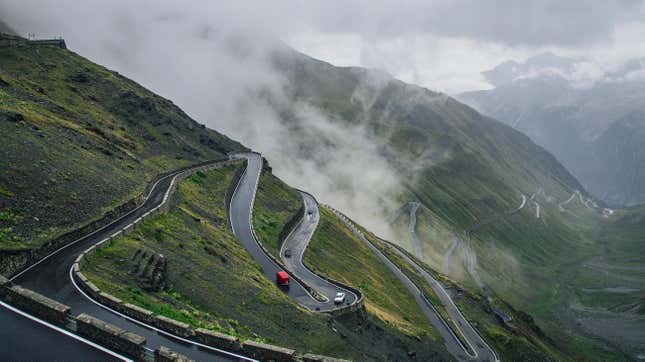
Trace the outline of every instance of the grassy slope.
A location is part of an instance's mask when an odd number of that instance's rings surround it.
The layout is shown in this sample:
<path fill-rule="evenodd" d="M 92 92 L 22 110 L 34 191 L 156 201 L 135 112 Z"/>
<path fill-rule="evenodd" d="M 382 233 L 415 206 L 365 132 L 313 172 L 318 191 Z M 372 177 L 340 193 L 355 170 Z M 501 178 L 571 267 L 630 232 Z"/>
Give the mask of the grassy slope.
<path fill-rule="evenodd" d="M 502 325 L 491 312 L 491 305 L 487 297 L 466 289 L 454 281 L 437 272 L 402 248 L 402 250 L 412 259 L 436 279 L 440 281 L 453 297 L 453 299 L 467 319 L 482 333 L 484 337 L 499 354 L 502 360 L 524 360 L 537 361 L 565 359 L 556 349 L 551 340 L 535 327 L 532 320 L 528 321 L 529 316 L 521 312 L 517 312 L 509 305 L 503 301 L 496 301 L 494 306 L 505 311 L 515 318 L 514 324 L 518 327 L 519 334 L 510 330 Z M 454 325 L 435 293 L 422 276 L 400 257 L 384 245 L 374 234 L 359 226 L 366 237 L 395 263 L 415 284 L 421 288 L 428 298 L 450 324 Z"/>
<path fill-rule="evenodd" d="M 438 335 L 428 322 L 412 296 L 396 277 L 380 260 L 373 252 L 369 249 L 329 211 L 321 208 L 321 219 L 319 225 L 305 254 L 304 263 L 313 271 L 320 274 L 360 288 L 364 292 L 367 311 L 376 315 L 391 324 L 413 335 L 422 336 L 428 336 L 434 339 L 439 339 Z"/>
<path fill-rule="evenodd" d="M 561 201 L 566 200 L 574 189 L 583 189 L 580 185 L 555 158 L 522 134 L 500 123 L 479 114 L 447 96 L 395 80 L 388 80 L 374 72 L 358 68 L 337 67 L 297 54 L 287 52 L 276 56 L 276 67 L 287 75 L 293 99 L 318 108 L 332 123 L 364 125 L 382 146 L 381 151 L 405 177 L 399 197 L 401 204 L 411 201 L 420 201 L 424 207 L 418 229 L 425 243 L 426 261 L 436 268 L 441 267 L 440 261 L 452 239 L 452 231 L 462 234 L 473 225 L 493 215 L 499 215 L 520 205 L 521 193 L 529 195 L 541 187 L 550 195 Z M 555 206 L 542 202 L 542 218 L 536 220 L 533 209 L 527 208 L 520 213 L 482 228 L 475 233 L 474 242 L 481 278 L 493 291 L 519 308 L 535 316 L 537 323 L 556 339 L 567 353 L 582 358 L 594 358 L 599 350 L 606 350 L 601 356 L 621 358 L 622 354 L 615 347 L 583 333 L 575 324 L 575 317 L 569 307 L 571 301 L 569 289 L 583 289 L 589 280 L 602 281 L 594 273 L 582 272 L 586 277 L 577 277 L 581 264 L 604 250 L 602 232 L 598 231 L 599 217 L 579 208 L 571 214 L 561 214 Z M 623 255 L 634 249 L 626 232 L 624 237 L 615 235 L 611 240 L 616 242 L 613 252 Z M 457 266 L 455 277 L 471 289 L 476 287 L 470 276 Z M 399 236 L 404 240 L 408 240 L 407 225 L 402 225 Z M 616 228 L 612 231 L 618 235 L 624 232 Z M 309 140 L 303 139 L 303 144 L 314 144 Z"/>
<path fill-rule="evenodd" d="M 302 204 L 302 199 L 298 191 L 288 186 L 272 174 L 268 172 L 263 172 L 260 177 L 256 199 L 254 203 L 253 216 L 253 223 L 256 233 L 260 240 L 267 249 L 278 257 L 279 249 L 279 234 L 285 225 L 298 211 Z"/>
<path fill-rule="evenodd" d="M 196 175 L 180 183 L 177 204 L 168 214 L 158 216 L 137 226 L 132 234 L 121 238 L 92 257 L 83 272 L 100 287 L 127 301 L 143 306 L 161 314 L 198 326 L 219 330 L 245 338 L 257 339 L 297 349 L 358 360 L 384 360 L 387 356 L 397 360 L 406 359 L 408 351 L 413 350 L 423 359 L 448 359 L 441 345 L 425 338 L 420 339 L 412 338 L 398 329 L 369 315 L 364 319 L 351 315 L 333 319 L 306 311 L 296 305 L 260 273 L 259 267 L 239 244 L 228 228 L 223 196 L 234 172 L 233 167 Z M 168 259 L 168 287 L 162 292 L 154 293 L 141 291 L 134 276 L 128 273 L 129 261 L 137 248 L 164 254 Z"/>
<path fill-rule="evenodd" d="M 227 152 L 244 148 L 214 131 L 205 128 L 190 118 L 171 102 L 156 95 L 133 82 L 69 51 L 52 46 L 0 47 L 0 136 L 3 140 L 0 170 L 0 212 L 13 215 L 0 220 L 0 248 L 33 248 L 63 232 L 99 216 L 105 211 L 140 192 L 156 174 L 195 162 L 220 158 Z"/>

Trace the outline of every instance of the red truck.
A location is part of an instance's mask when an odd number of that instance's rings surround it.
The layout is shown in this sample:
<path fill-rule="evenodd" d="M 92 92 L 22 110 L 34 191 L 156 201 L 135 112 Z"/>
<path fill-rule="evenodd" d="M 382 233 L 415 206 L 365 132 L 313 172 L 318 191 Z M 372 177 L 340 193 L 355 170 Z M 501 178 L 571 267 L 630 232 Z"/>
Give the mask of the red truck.
<path fill-rule="evenodd" d="M 287 286 L 289 285 L 290 279 L 288 274 L 284 271 L 278 271 L 276 274 L 276 278 L 278 285 Z"/>

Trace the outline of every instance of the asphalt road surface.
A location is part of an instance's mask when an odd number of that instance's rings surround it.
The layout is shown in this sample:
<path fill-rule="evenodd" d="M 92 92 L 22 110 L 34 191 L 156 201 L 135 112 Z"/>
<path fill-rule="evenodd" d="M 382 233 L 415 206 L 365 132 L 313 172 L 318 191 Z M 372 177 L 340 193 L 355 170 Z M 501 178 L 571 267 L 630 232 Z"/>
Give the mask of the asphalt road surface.
<path fill-rule="evenodd" d="M 26 317 L 18 314 L 4 307 L 0 307 L 0 354 L 0 359 L 4 361 L 54 361 L 58 360 L 75 361 L 118 361 L 122 360 L 99 349 L 41 324 Z"/>
<path fill-rule="evenodd" d="M 345 302 L 341 305 L 351 305 L 359 298 L 352 292 L 321 278 L 306 267 L 303 262 L 303 257 L 307 247 L 318 225 L 320 217 L 317 201 L 309 194 L 301 192 L 304 205 L 304 216 L 302 222 L 298 224 L 291 234 L 287 236 L 280 250 L 280 255 L 283 262 L 289 271 L 297 275 L 320 294 L 324 296 L 333 303 L 336 292 L 344 292 L 346 295 Z M 291 257 L 285 257 L 285 250 L 291 250 Z"/>
<path fill-rule="evenodd" d="M 398 254 L 420 273 L 433 289 L 440 299 L 452 319 L 456 324 L 469 345 L 470 349 L 475 351 L 475 354 L 466 349 L 452 330 L 434 307 L 423 295 L 420 289 L 378 248 L 369 241 L 355 225 L 341 214 L 334 210 L 339 217 L 382 261 L 398 278 L 412 294 L 425 315 L 442 337 L 448 351 L 459 360 L 466 361 L 476 360 L 481 361 L 498 361 L 497 357 L 494 352 L 479 335 L 476 331 L 463 316 L 440 284 L 433 279 L 429 274 L 397 248 L 384 240 L 385 245 Z"/>
<path fill-rule="evenodd" d="M 85 297 L 72 283 L 70 270 L 76 257 L 86 249 L 121 229 L 161 203 L 175 173 L 161 179 L 154 185 L 142 206 L 103 228 L 81 238 L 54 253 L 12 278 L 13 283 L 18 284 L 65 304 L 71 306 L 73 314 L 87 313 L 100 319 L 146 338 L 146 347 L 153 350 L 162 345 L 198 361 L 240 361 L 240 357 L 220 352 L 178 339 L 166 333 L 154 330 L 113 312 Z M 4 357 L 12 345 L 19 345 L 26 335 L 41 333 L 41 326 L 22 323 L 18 327 L 16 332 L 1 340 L 0 356 Z M 70 348 L 59 351 L 60 355 L 50 354 L 45 360 L 59 359 L 64 360 L 78 360 L 74 357 L 78 352 L 73 344 L 69 344 Z M 37 351 L 34 351 L 34 356 L 28 355 L 22 360 L 39 360 Z"/>
<path fill-rule="evenodd" d="M 471 349 L 475 350 L 477 356 L 475 357 L 469 355 L 466 359 L 485 361 L 496 361 L 497 357 L 495 353 L 492 349 L 481 337 L 466 319 L 458 309 L 450 297 L 441 284 L 402 251 L 388 243 L 389 248 L 399 255 L 415 269 L 425 280 L 431 287 L 442 303 L 451 319 L 455 322 L 459 330 L 458 332 L 465 338 Z"/>
<path fill-rule="evenodd" d="M 275 281 L 277 272 L 283 270 L 275 261 L 268 256 L 254 236 L 251 224 L 251 214 L 262 166 L 262 159 L 260 155 L 255 153 L 240 153 L 232 157 L 248 159 L 247 168 L 240 180 L 231 200 L 229 211 L 231 226 L 235 235 L 254 259 L 261 267 L 266 277 Z M 282 291 L 299 304 L 311 310 L 320 311 L 332 310 L 338 307 L 333 303 L 333 299 L 324 301 L 318 300 L 311 295 L 303 285 L 291 277 L 289 287 L 280 287 Z M 298 275 L 307 285 L 321 285 L 320 278 L 307 272 Z M 309 239 L 314 230 L 309 229 Z M 293 271 L 286 270 L 292 277 Z M 325 295 L 330 293 L 325 291 Z"/>

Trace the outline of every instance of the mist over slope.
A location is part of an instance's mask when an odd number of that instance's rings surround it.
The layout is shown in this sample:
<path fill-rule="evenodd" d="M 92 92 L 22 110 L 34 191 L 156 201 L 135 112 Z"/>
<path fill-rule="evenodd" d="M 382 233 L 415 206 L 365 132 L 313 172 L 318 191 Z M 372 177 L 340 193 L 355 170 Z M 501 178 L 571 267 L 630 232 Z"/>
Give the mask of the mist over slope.
<path fill-rule="evenodd" d="M 645 201 L 645 172 L 641 166 L 645 158 L 645 148 L 636 139 L 642 139 L 645 119 L 643 112 L 645 108 L 645 59 L 633 59 L 607 69 L 584 59 L 567 58 L 547 53 L 530 58 L 525 63 L 505 62 L 483 74 L 494 85 L 495 89 L 462 93 L 457 97 L 486 114 L 496 118 L 527 134 L 536 142 L 554 154 L 580 181 L 592 194 L 614 205 L 634 205 Z"/>
<path fill-rule="evenodd" d="M 615 227 L 616 217 L 598 201 L 589 198 L 583 187 L 554 157 L 523 134 L 443 94 L 399 81 L 380 71 L 353 67 L 336 67 L 283 47 L 274 52 L 271 58 L 274 68 L 286 78 L 279 98 L 268 92 L 261 97 L 282 116 L 281 125 L 289 130 L 287 143 L 297 143 L 301 162 L 320 166 L 318 170 L 329 174 L 325 188 L 345 197 L 330 200 L 378 230 L 386 229 L 392 239 L 435 268 L 468 285 L 481 290 L 494 300 L 499 295 L 533 316 L 539 325 L 556 338 L 559 348 L 581 359 L 591 358 L 596 348 L 605 348 L 601 358 L 612 358 L 640 350 L 637 342 L 644 321 L 637 311 L 642 305 L 636 292 L 621 305 L 620 312 L 608 316 L 602 312 L 609 306 L 579 296 L 591 285 L 628 285 L 631 290 L 641 290 L 644 279 L 640 276 L 627 280 L 611 280 L 599 277 L 598 272 L 629 264 L 641 268 L 645 261 L 639 257 L 629 259 L 630 251 L 643 240 Z M 348 132 L 333 139 L 312 131 L 323 127 L 361 131 L 362 139 Z M 332 172 L 353 168 L 358 175 L 351 188 Z M 612 323 L 618 330 L 610 335 L 600 333 L 592 327 L 603 321 Z M 345 146 L 347 136 L 357 142 L 368 139 L 371 148 Z M 368 203 L 348 203 L 359 192 L 372 200 Z M 340 150 L 354 153 L 340 160 L 326 156 Z M 583 267 L 599 260 L 607 261 L 596 270 Z M 383 162 L 376 164 L 363 156 L 372 154 Z M 374 168 L 390 177 L 378 180 Z M 611 238 L 611 252 L 602 246 Z M 307 114 L 316 114 L 315 120 L 302 118 Z M 411 237 L 410 230 L 415 230 L 419 238 Z M 611 295 L 601 294 L 604 299 L 613 300 Z M 410 202 L 418 203 L 418 209 L 409 206 Z M 576 324 L 575 320 L 585 320 L 584 325 Z M 637 221 L 632 230 L 642 228 Z"/>
<path fill-rule="evenodd" d="M 528 194 L 541 187 L 556 195 L 565 195 L 582 187 L 553 157 L 522 134 L 496 121 L 486 117 L 446 95 L 402 82 L 380 71 L 349 67 L 336 67 L 285 48 L 274 53 L 273 61 L 276 69 L 288 79 L 283 91 L 290 103 L 273 102 L 285 117 L 283 124 L 297 136 L 292 138 L 301 142 L 300 148 L 309 151 L 302 154 L 303 159 L 322 159 L 315 162 L 325 164 L 325 150 L 318 145 L 320 141 L 301 130 L 310 124 L 291 110 L 306 107 L 315 109 L 331 126 L 352 129 L 361 129 L 373 145 L 371 149 L 352 150 L 356 153 L 374 153 L 384 160 L 387 166 L 382 173 L 397 176 L 383 179 L 364 177 L 372 169 L 382 165 L 369 162 L 352 162 L 352 167 L 359 169 L 363 184 L 378 192 L 378 187 L 396 180 L 398 187 L 388 188 L 398 207 L 405 198 L 414 198 L 440 209 L 450 209 L 450 221 L 458 225 L 498 209 L 510 209 L 519 204 L 522 193 Z M 389 213 L 391 204 L 381 203 L 381 207 Z M 342 183 L 337 183 L 333 188 L 342 188 Z M 482 203 L 483 199 L 490 199 L 488 204 Z"/>

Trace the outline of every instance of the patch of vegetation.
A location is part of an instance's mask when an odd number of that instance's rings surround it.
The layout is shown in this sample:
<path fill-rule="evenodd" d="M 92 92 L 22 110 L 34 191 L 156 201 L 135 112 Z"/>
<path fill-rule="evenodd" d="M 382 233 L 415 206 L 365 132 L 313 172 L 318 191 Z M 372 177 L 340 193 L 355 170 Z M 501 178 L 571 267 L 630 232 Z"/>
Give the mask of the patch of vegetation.
<path fill-rule="evenodd" d="M 269 172 L 263 172 L 260 177 L 256 199 L 254 203 L 253 214 L 253 223 L 257 236 L 263 244 L 270 252 L 279 257 L 279 236 L 285 225 L 291 218 L 295 216 L 302 205 L 302 198 L 298 191 L 290 187 Z"/>
<path fill-rule="evenodd" d="M 262 274 L 259 266 L 239 243 L 229 230 L 223 196 L 236 170 L 234 166 L 193 175 L 179 184 L 175 205 L 169 213 L 156 216 L 136 226 L 131 234 L 120 238 L 88 259 L 82 270 L 99 287 L 124 300 L 197 327 L 207 328 L 238 336 L 242 339 L 253 339 L 310 352 L 358 360 L 406 360 L 416 353 L 416 358 L 423 360 L 450 360 L 441 343 L 426 337 L 403 332 L 400 328 L 371 314 L 362 317 L 352 314 L 334 318 L 304 310 L 296 304 Z M 150 254 L 163 254 L 167 259 L 166 288 L 159 292 L 144 291 L 139 286 L 136 276 L 131 273 L 131 260 L 136 250 L 143 250 Z"/>
<path fill-rule="evenodd" d="M 19 47 L 0 47 L 0 134 L 5 152 L 0 161 L 0 203 L 4 208 L 25 210 L 23 221 L 4 231 L 0 249 L 25 249 L 37 248 L 52 238 L 98 218 L 105 212 L 140 193 L 157 174 L 201 161 L 223 158 L 227 152 L 244 149 L 241 145 L 214 131 L 205 128 L 190 118 L 171 102 L 156 95 L 118 74 L 93 63 L 67 50 L 52 46 L 26 44 Z M 160 137 L 163 133 L 173 137 Z"/>
<path fill-rule="evenodd" d="M 320 208 L 321 217 L 319 225 L 304 256 L 304 263 L 315 273 L 329 277 L 347 284 L 359 287 L 365 296 L 365 305 L 368 312 L 376 315 L 384 321 L 409 334 L 422 338 L 428 338 L 439 341 L 440 338 L 425 316 L 408 290 L 376 255 L 327 209 Z"/>

